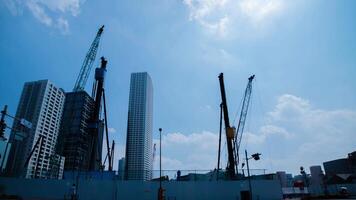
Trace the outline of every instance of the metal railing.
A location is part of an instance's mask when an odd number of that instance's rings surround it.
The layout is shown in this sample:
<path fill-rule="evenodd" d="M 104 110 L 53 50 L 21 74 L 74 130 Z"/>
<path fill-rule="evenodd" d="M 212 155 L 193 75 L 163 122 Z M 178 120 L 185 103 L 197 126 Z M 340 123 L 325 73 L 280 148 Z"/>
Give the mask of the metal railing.
<path fill-rule="evenodd" d="M 216 171 L 218 170 L 162 170 L 162 178 L 165 180 L 189 181 L 209 181 L 218 179 L 223 180 L 223 179 L 227 179 L 228 175 L 225 170 L 219 170 L 219 172 Z M 266 173 L 266 169 L 250 169 L 250 172 L 251 176 L 261 175 L 265 175 Z M 247 177 L 247 170 L 239 170 L 238 176 L 241 180 L 242 179 Z M 152 180 L 159 180 L 159 170 L 152 170 Z"/>
<path fill-rule="evenodd" d="M 111 171 L 113 172 L 105 171 L 88 172 L 82 171 L 68 171 L 64 172 L 64 179 L 72 179 L 76 178 L 85 179 L 104 179 L 127 180 L 138 180 L 155 181 L 159 181 L 160 170 L 128 170 L 127 172 L 123 171 Z M 193 170 L 187 169 L 183 170 L 175 169 L 171 169 L 169 170 L 162 170 L 162 174 L 161 179 L 165 181 L 206 181 L 221 180 L 228 179 L 228 176 L 225 170 L 219 170 L 219 172 L 216 170 Z M 250 169 L 251 176 L 266 175 L 266 169 Z M 239 170 L 237 177 L 241 179 L 247 178 L 247 170 Z"/>

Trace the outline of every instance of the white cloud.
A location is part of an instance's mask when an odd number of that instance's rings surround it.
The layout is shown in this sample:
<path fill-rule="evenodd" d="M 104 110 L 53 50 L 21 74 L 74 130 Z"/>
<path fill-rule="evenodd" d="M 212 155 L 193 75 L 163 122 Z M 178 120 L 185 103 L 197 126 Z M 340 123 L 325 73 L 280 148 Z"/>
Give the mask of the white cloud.
<path fill-rule="evenodd" d="M 218 140 L 218 135 L 211 132 L 204 131 L 201 133 L 184 134 L 180 133 L 170 133 L 162 136 L 162 156 L 165 159 L 162 159 L 163 167 L 164 169 L 181 170 L 190 170 L 213 169 L 216 167 Z M 158 166 L 159 159 L 157 159 L 159 155 L 159 145 L 156 151 L 155 168 L 156 170 Z M 154 140 L 154 143 L 159 144 L 159 140 Z"/>
<path fill-rule="evenodd" d="M 283 7 L 282 1 L 280 0 L 242 0 L 239 4 L 240 11 L 251 20 L 255 23 L 261 22 L 263 20 L 279 12 Z"/>
<path fill-rule="evenodd" d="M 305 133 L 305 136 L 316 139 L 324 140 L 327 138 L 334 141 L 341 137 L 349 137 L 351 138 L 354 133 L 356 126 L 356 112 L 352 110 L 341 109 L 335 110 L 329 110 L 317 109 L 312 106 L 308 101 L 301 98 L 291 95 L 287 94 L 279 97 L 278 102 L 274 110 L 269 113 L 272 122 L 279 123 L 283 123 L 287 126 L 294 126 L 298 130 L 303 133 Z"/>
<path fill-rule="evenodd" d="M 109 127 L 108 130 L 109 133 L 116 133 L 116 129 L 112 127 Z"/>
<path fill-rule="evenodd" d="M 200 59 L 202 63 L 206 63 L 208 67 L 209 66 L 220 67 L 223 71 L 226 70 L 238 69 L 241 65 L 240 61 L 235 53 L 222 48 L 217 48 L 210 46 L 204 44 L 204 45 L 201 46 L 201 49 L 199 59 Z"/>
<path fill-rule="evenodd" d="M 28 1 L 26 4 L 28 8 L 32 13 L 36 19 L 47 26 L 51 26 L 52 24 L 52 18 L 48 16 L 46 12 L 45 13 L 44 8 L 35 2 L 33 1 Z"/>
<path fill-rule="evenodd" d="M 61 33 L 65 34 L 69 33 L 69 25 L 68 20 L 64 17 L 67 15 L 77 16 L 80 12 L 80 6 L 85 0 L 12 0 L 14 1 L 8 0 L 3 0 L 9 11 L 15 16 L 22 15 L 24 9 L 28 9 L 37 20 L 41 23 L 49 27 L 55 28 L 61 31 Z"/>
<path fill-rule="evenodd" d="M 282 11 L 285 7 L 285 2 L 280 0 L 184 0 L 183 2 L 187 7 L 189 11 L 189 19 L 197 22 L 211 33 L 221 38 L 225 38 L 229 35 L 234 34 L 241 31 L 242 27 L 247 25 L 254 26 L 258 26 L 271 19 L 271 17 Z M 246 23 L 247 20 L 250 23 Z"/>
<path fill-rule="evenodd" d="M 220 37 L 224 37 L 228 34 L 227 31 L 228 31 L 227 28 L 228 25 L 230 20 L 227 16 L 225 16 L 219 19 L 215 22 L 209 22 L 204 20 L 200 20 L 199 23 L 206 28 L 212 33 L 217 35 Z"/>
<path fill-rule="evenodd" d="M 37 0 L 38 3 L 43 5 L 49 8 L 50 10 L 64 13 L 68 12 L 72 14 L 70 15 L 76 16 L 78 15 L 80 11 L 80 7 L 81 1 L 79 0 Z"/>
<path fill-rule="evenodd" d="M 224 8 L 224 7 L 228 1 L 229 0 L 186 0 L 182 1 L 188 6 L 191 11 L 190 14 L 190 19 L 193 20 L 193 19 L 200 20 L 206 17 L 215 12 L 215 10 L 221 8 L 219 9 Z"/>
<path fill-rule="evenodd" d="M 291 120 L 292 116 L 294 120 L 299 119 L 300 119 L 300 117 L 305 115 L 311 109 L 310 105 L 308 101 L 298 97 L 288 94 L 284 94 L 278 98 L 278 102 L 273 111 L 269 113 L 270 116 L 272 120 L 282 120 L 280 121 L 287 120 Z"/>
<path fill-rule="evenodd" d="M 184 164 L 179 160 L 163 156 L 162 157 L 162 163 L 164 167 L 164 169 L 169 169 L 167 170 L 176 169 L 182 169 L 184 168 Z M 155 169 L 159 169 L 159 162 L 156 162 L 156 164 Z M 159 161 L 159 157 L 157 160 Z"/>
<path fill-rule="evenodd" d="M 265 151 L 271 151 L 270 159 L 279 165 L 274 165 L 274 169 L 278 169 L 297 170 L 299 166 L 303 165 L 307 168 L 312 165 L 321 165 L 325 161 L 345 157 L 350 152 L 356 150 L 356 144 L 352 139 L 354 136 L 356 128 L 356 111 L 339 109 L 340 110 L 332 110 L 318 109 L 313 107 L 308 100 L 289 94 L 284 94 L 279 97 L 276 105 L 273 110 L 267 114 L 269 124 L 267 129 L 261 127 L 262 137 L 267 134 L 270 137 L 278 135 L 282 137 L 273 137 L 273 140 L 266 137 L 259 143 Z"/>
<path fill-rule="evenodd" d="M 190 12 L 189 17 L 190 20 L 194 20 L 196 21 L 201 25 L 206 28 L 212 33 L 222 37 L 226 36 L 227 32 L 227 26 L 229 23 L 229 17 L 227 16 L 220 15 L 220 13 L 217 13 L 217 10 L 223 10 L 227 4 L 228 0 L 184 0 L 183 2 L 188 8 Z"/>
<path fill-rule="evenodd" d="M 255 133 L 247 131 L 243 135 L 241 152 L 246 146 L 249 152 L 258 152 L 262 153 L 261 160 L 251 163 L 251 168 L 258 169 L 268 169 L 269 172 L 274 172 L 278 170 L 284 170 L 295 173 L 298 172 L 300 166 L 308 167 L 312 165 L 321 165 L 325 161 L 344 157 L 350 152 L 356 149 L 355 141 L 353 140 L 356 128 L 356 111 L 350 110 L 327 110 L 314 108 L 308 100 L 289 94 L 285 94 L 278 97 L 276 104 L 272 111 L 265 114 L 267 118 L 267 124 L 259 127 Z M 218 134 L 207 131 L 199 133 L 184 134 L 179 132 L 163 135 L 162 140 L 163 169 L 187 170 L 202 169 L 206 170 L 216 168 L 217 162 L 218 138 Z M 223 135 L 221 166 L 225 168 L 227 155 L 226 150 L 225 138 Z M 159 148 L 157 148 L 155 164 L 155 169 L 158 169 L 158 162 Z M 158 139 L 153 142 L 159 144 Z"/>
<path fill-rule="evenodd" d="M 244 133 L 245 137 L 244 140 L 248 140 L 248 143 L 255 144 L 261 144 L 265 142 L 266 142 L 267 139 L 274 136 L 279 137 L 286 139 L 291 139 L 293 136 L 293 134 L 289 132 L 285 129 L 281 127 L 274 125 L 265 125 L 261 127 L 260 128 L 257 134 L 256 134 L 249 132 Z"/>

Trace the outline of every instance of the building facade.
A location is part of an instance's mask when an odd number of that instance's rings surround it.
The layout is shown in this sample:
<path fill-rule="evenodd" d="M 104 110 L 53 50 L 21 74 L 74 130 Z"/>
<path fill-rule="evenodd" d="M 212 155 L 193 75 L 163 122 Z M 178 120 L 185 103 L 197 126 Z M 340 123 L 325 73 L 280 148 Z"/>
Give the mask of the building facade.
<path fill-rule="evenodd" d="M 12 129 L 9 141 L 11 143 L 11 147 L 6 168 L 6 173 L 11 176 L 31 178 L 51 178 L 51 172 L 53 168 L 53 162 L 51 162 L 51 158 L 56 157 L 59 164 L 55 164 L 58 169 L 56 176 L 61 177 L 59 173 L 63 171 L 64 157 L 56 155 L 55 148 L 65 99 L 65 95 L 63 90 L 55 86 L 48 80 L 41 80 L 39 81 L 29 82 L 25 83 L 15 117 L 20 120 L 15 120 Z M 24 127 L 20 119 L 24 119 L 32 123 L 32 127 L 28 128 Z M 30 154 L 33 149 L 33 155 Z"/>
<path fill-rule="evenodd" d="M 89 160 L 90 140 L 91 136 L 90 129 L 90 120 L 93 113 L 94 107 L 94 101 L 92 97 L 84 91 L 79 91 L 77 92 L 72 92 L 66 93 L 66 98 L 63 112 L 62 121 L 59 134 L 57 146 L 57 153 L 65 157 L 66 161 L 64 167 L 64 169 L 69 171 L 73 170 L 77 170 L 82 171 L 88 170 L 89 166 Z"/>
<path fill-rule="evenodd" d="M 326 176 L 326 182 L 331 184 L 335 184 L 352 183 L 356 182 L 356 151 L 355 151 L 348 154 L 347 158 L 343 158 L 325 162 L 323 164 Z"/>
<path fill-rule="evenodd" d="M 276 173 L 277 177 L 279 180 L 281 184 L 281 187 L 287 187 L 287 179 L 286 172 L 284 171 L 277 171 Z"/>
<path fill-rule="evenodd" d="M 319 186 L 323 184 L 324 173 L 323 172 L 321 166 L 317 165 L 318 166 L 310 166 L 310 185 L 317 186 Z"/>
<path fill-rule="evenodd" d="M 347 158 L 343 158 L 325 162 L 323 164 L 325 171 L 326 175 L 328 176 L 332 176 L 336 174 L 356 174 L 356 151 L 355 151 L 348 154 Z"/>
<path fill-rule="evenodd" d="M 120 160 L 119 158 L 118 165 L 118 179 L 120 180 L 124 180 L 125 168 L 125 159 L 123 156 Z"/>
<path fill-rule="evenodd" d="M 147 72 L 131 73 L 130 87 L 129 102 L 127 131 L 125 164 L 125 179 L 130 180 L 150 180 L 152 177 L 152 134 L 153 112 L 153 87 L 151 78 Z"/>

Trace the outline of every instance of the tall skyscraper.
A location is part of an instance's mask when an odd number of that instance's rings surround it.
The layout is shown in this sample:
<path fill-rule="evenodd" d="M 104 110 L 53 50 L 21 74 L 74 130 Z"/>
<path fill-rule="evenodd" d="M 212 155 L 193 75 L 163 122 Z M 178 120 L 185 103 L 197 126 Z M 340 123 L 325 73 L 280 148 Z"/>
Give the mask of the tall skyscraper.
<path fill-rule="evenodd" d="M 127 137 L 126 144 L 125 169 L 125 179 L 132 180 L 150 180 L 152 177 L 152 133 L 153 111 L 153 91 L 152 80 L 147 72 L 142 72 L 140 73 L 132 73 L 130 83 L 129 105 L 128 112 Z"/>
<path fill-rule="evenodd" d="M 24 119 L 32 123 L 32 128 L 27 129 L 22 126 L 20 121 L 14 120 L 13 129 L 10 136 L 11 147 L 9 157 L 6 168 L 8 175 L 17 177 L 24 176 L 27 178 L 47 178 L 60 177 L 63 172 L 64 157 L 59 156 L 55 154 L 55 147 L 57 139 L 65 97 L 63 90 L 54 86 L 49 80 L 42 80 L 38 81 L 30 82 L 25 83 L 17 110 L 16 115 L 16 119 Z M 36 147 L 27 164 L 26 161 L 34 147 Z"/>
<path fill-rule="evenodd" d="M 66 98 L 63 112 L 62 121 L 59 133 L 57 147 L 57 153 L 65 157 L 66 161 L 64 167 L 65 170 L 78 170 L 83 171 L 88 170 L 89 166 L 89 150 L 91 134 L 90 131 L 90 120 L 93 113 L 94 107 L 94 100 L 87 92 L 83 91 L 76 92 L 72 92 L 66 93 Z"/>

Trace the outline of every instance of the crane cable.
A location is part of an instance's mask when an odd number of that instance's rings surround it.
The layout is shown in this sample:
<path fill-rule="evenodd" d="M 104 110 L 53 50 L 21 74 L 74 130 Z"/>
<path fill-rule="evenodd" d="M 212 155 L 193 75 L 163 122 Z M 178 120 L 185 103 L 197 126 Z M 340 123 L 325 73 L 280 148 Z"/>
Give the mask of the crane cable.
<path fill-rule="evenodd" d="M 267 114 L 266 110 L 264 108 L 266 107 L 264 107 L 262 99 L 263 99 L 261 94 L 263 94 L 259 91 L 261 91 L 259 87 L 259 85 L 257 81 L 255 81 L 256 88 L 258 96 L 258 101 L 261 106 L 261 116 L 263 116 L 263 120 L 262 125 L 262 126 L 266 126 L 267 125 L 266 121 L 266 117 L 265 119 L 264 115 Z M 272 163 L 271 158 L 270 154 L 271 156 L 271 146 L 268 142 L 266 145 L 267 154 L 264 154 L 266 157 L 268 161 L 269 168 L 272 169 L 273 164 Z"/>

